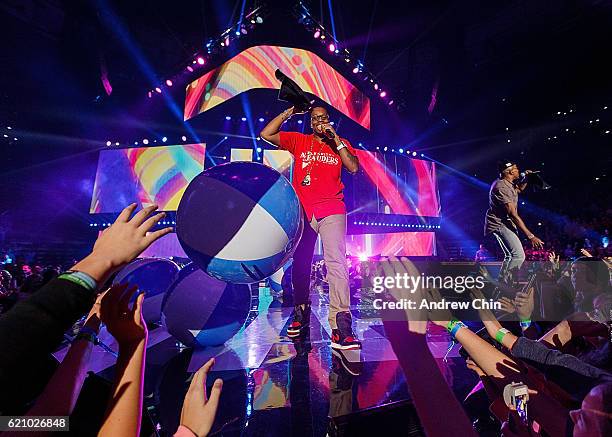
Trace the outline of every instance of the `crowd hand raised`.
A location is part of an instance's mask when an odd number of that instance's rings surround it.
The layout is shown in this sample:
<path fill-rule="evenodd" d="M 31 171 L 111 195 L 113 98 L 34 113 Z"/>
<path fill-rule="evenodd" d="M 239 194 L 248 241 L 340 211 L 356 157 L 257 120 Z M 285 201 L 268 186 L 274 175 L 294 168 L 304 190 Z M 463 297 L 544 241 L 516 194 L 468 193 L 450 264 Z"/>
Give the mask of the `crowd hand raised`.
<path fill-rule="evenodd" d="M 587 257 L 592 258 L 593 256 L 589 251 L 584 248 L 582 248 L 581 250 L 580 248 L 580 252 L 583 256 Z"/>
<path fill-rule="evenodd" d="M 102 233 L 94 244 L 92 255 L 108 261 L 114 268 L 123 266 L 133 260 L 156 240 L 172 231 L 171 226 L 154 232 L 149 232 L 166 214 L 162 212 L 152 215 L 157 209 L 158 205 L 152 205 L 144 208 L 130 218 L 137 205 L 133 203 L 124 209 L 113 224 Z"/>
<path fill-rule="evenodd" d="M 518 292 L 515 297 L 514 301 L 516 309 L 517 314 L 520 320 L 529 320 L 533 312 L 534 306 L 534 291 L 533 287 L 526 292 Z"/>
<path fill-rule="evenodd" d="M 104 290 L 106 291 L 99 293 L 92 307 L 89 312 L 83 325 L 84 326 L 94 329 L 98 331 L 100 326 L 101 320 L 100 313 L 101 303 L 108 290 Z"/>
<path fill-rule="evenodd" d="M 223 385 L 222 379 L 216 379 L 210 393 L 210 397 L 207 397 L 206 386 L 207 373 L 214 364 L 215 360 L 211 357 L 194 375 L 184 400 L 180 420 L 180 425 L 187 428 L 199 437 L 208 435 L 214 422 Z"/>
<path fill-rule="evenodd" d="M 416 333 L 425 334 L 427 325 L 427 309 L 420 309 L 420 303 L 425 296 L 422 289 L 418 288 L 412 293 L 407 288 L 397 288 L 393 287 L 388 289 L 389 293 L 398 301 L 405 299 L 416 302 L 415 309 L 405 309 L 409 330 Z M 406 274 L 410 276 L 418 277 L 421 274 L 411 261 L 404 257 L 399 260 L 395 257 L 381 259 L 380 264 L 385 276 L 390 277 L 394 277 L 398 274 L 402 277 Z"/>
<path fill-rule="evenodd" d="M 490 336 L 494 338 L 496 333 L 501 327 L 501 325 L 497 319 L 494 314 L 490 309 L 484 308 L 483 309 L 484 305 L 479 305 L 480 309 L 477 310 L 480 317 L 486 329 Z M 474 288 L 470 293 L 472 300 L 486 300 L 481 290 Z"/>
<path fill-rule="evenodd" d="M 465 361 L 466 365 L 467 368 L 473 371 L 480 377 L 484 377 L 487 375 L 482 370 L 472 359 L 468 357 Z"/>
<path fill-rule="evenodd" d="M 134 345 L 146 340 L 148 334 L 146 325 L 142 317 L 142 303 L 144 299 L 144 293 L 139 294 L 131 309 L 129 306 L 129 302 L 137 290 L 136 285 L 128 288 L 128 284 L 114 284 L 108 291 L 101 300 L 100 309 L 100 319 L 106 326 L 109 332 L 116 340 L 120 346 L 127 346 Z"/>
<path fill-rule="evenodd" d="M 435 324 L 442 327 L 446 328 L 451 320 L 453 319 L 453 314 L 449 310 L 445 309 L 429 309 L 429 319 Z M 425 292 L 425 298 L 430 302 L 441 302 L 442 298 L 439 290 L 435 289 L 430 289 Z"/>
<path fill-rule="evenodd" d="M 507 313 L 511 314 L 515 312 L 516 311 L 516 307 L 515 306 L 514 301 L 506 297 L 501 297 L 498 301 L 501 305 L 501 310 Z"/>

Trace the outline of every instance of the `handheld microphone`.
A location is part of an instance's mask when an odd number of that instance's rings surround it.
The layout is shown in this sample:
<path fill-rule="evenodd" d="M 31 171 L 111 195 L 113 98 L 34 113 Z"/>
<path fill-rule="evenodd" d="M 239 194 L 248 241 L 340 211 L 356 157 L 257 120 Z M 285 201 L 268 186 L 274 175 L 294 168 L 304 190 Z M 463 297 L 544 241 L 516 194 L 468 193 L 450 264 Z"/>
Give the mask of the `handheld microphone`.
<path fill-rule="evenodd" d="M 333 139 L 335 136 L 332 130 L 328 128 L 326 128 L 324 132 L 328 138 Z"/>

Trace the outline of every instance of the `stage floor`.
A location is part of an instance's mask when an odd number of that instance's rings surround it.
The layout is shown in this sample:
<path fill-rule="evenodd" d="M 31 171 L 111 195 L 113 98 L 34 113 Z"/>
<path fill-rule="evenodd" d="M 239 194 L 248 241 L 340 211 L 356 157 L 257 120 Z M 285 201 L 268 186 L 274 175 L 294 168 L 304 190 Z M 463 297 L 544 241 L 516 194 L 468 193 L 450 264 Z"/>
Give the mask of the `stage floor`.
<path fill-rule="evenodd" d="M 387 339 L 380 319 L 368 318 L 361 314 L 359 294 L 351 296 L 355 333 L 363 343 L 362 352 L 344 352 L 341 356 L 330 348 L 331 331 L 327 319 L 328 299 L 325 293 L 311 294 L 312 310 L 310 337 L 294 344 L 287 336 L 286 331 L 292 308 L 283 306 L 282 298 L 274 297 L 268 288 L 254 288 L 253 293 L 258 303 L 251 312 L 247 326 L 223 346 L 198 350 L 184 349 L 163 328 L 151 329 L 145 376 L 145 406 L 150 417 L 158 426 L 160 435 L 171 435 L 177 428 L 183 400 L 193 373 L 213 355 L 217 360 L 208 380 L 211 384 L 215 378 L 223 378 L 224 385 L 215 426 L 212 432 L 220 435 L 273 436 L 301 435 L 310 436 L 341 435 L 368 435 L 386 428 L 390 431 L 397 427 L 380 425 L 390 419 L 403 430 L 399 435 L 422 435 L 401 368 Z M 458 346 L 451 347 L 450 337 L 443 330 L 431 325 L 428 332 L 428 344 L 439 366 L 461 401 L 479 380 L 467 368 L 457 352 Z M 92 357 L 93 370 L 100 376 L 110 379 L 113 373 L 114 354 L 97 347 Z M 107 338 L 110 349 L 115 349 L 111 339 Z"/>

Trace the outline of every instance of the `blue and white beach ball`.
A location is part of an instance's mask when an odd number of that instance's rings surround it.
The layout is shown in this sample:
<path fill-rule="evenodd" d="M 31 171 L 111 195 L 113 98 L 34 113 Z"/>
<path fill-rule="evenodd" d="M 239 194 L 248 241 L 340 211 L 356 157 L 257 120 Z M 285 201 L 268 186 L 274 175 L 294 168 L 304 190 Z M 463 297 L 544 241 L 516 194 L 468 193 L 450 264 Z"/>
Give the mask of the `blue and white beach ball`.
<path fill-rule="evenodd" d="M 295 191 L 288 180 L 277 171 L 260 163 L 244 162 L 234 162 L 213 167 L 205 171 L 192 180 L 185 192 L 178 207 L 176 230 L 180 244 L 193 262 L 210 275 L 224 281 L 236 283 L 251 283 L 263 280 L 273 274 L 291 258 L 301 236 L 303 228 L 301 207 Z"/>
<path fill-rule="evenodd" d="M 165 295 L 162 305 L 162 322 L 170 334 L 186 346 L 200 347 L 221 345 L 236 334 L 244 324 L 249 313 L 251 302 L 251 297 L 249 286 L 245 284 L 230 284 L 219 280 L 210 276 L 192 263 L 183 268 Z"/>

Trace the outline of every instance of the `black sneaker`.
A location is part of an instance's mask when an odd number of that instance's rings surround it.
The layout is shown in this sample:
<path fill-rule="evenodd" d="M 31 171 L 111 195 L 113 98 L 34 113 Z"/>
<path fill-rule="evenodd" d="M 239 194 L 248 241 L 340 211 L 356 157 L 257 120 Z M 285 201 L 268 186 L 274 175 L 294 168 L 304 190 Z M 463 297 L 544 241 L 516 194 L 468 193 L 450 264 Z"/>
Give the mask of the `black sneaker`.
<path fill-rule="evenodd" d="M 299 337 L 309 329 L 311 309 L 310 304 L 306 304 L 304 305 L 296 305 L 294 308 L 293 318 L 292 321 L 287 329 L 287 336 L 293 339 Z"/>
<path fill-rule="evenodd" d="M 361 360 L 361 349 L 346 350 L 342 350 L 332 349 L 332 354 L 333 364 L 336 365 L 336 362 L 349 374 L 352 376 L 359 376 L 361 373 L 363 368 L 363 364 Z"/>
<path fill-rule="evenodd" d="M 336 320 L 338 329 L 332 329 L 331 346 L 334 349 L 344 350 L 361 349 L 361 344 L 353 333 L 351 316 L 350 312 L 341 312 L 336 315 Z"/>

